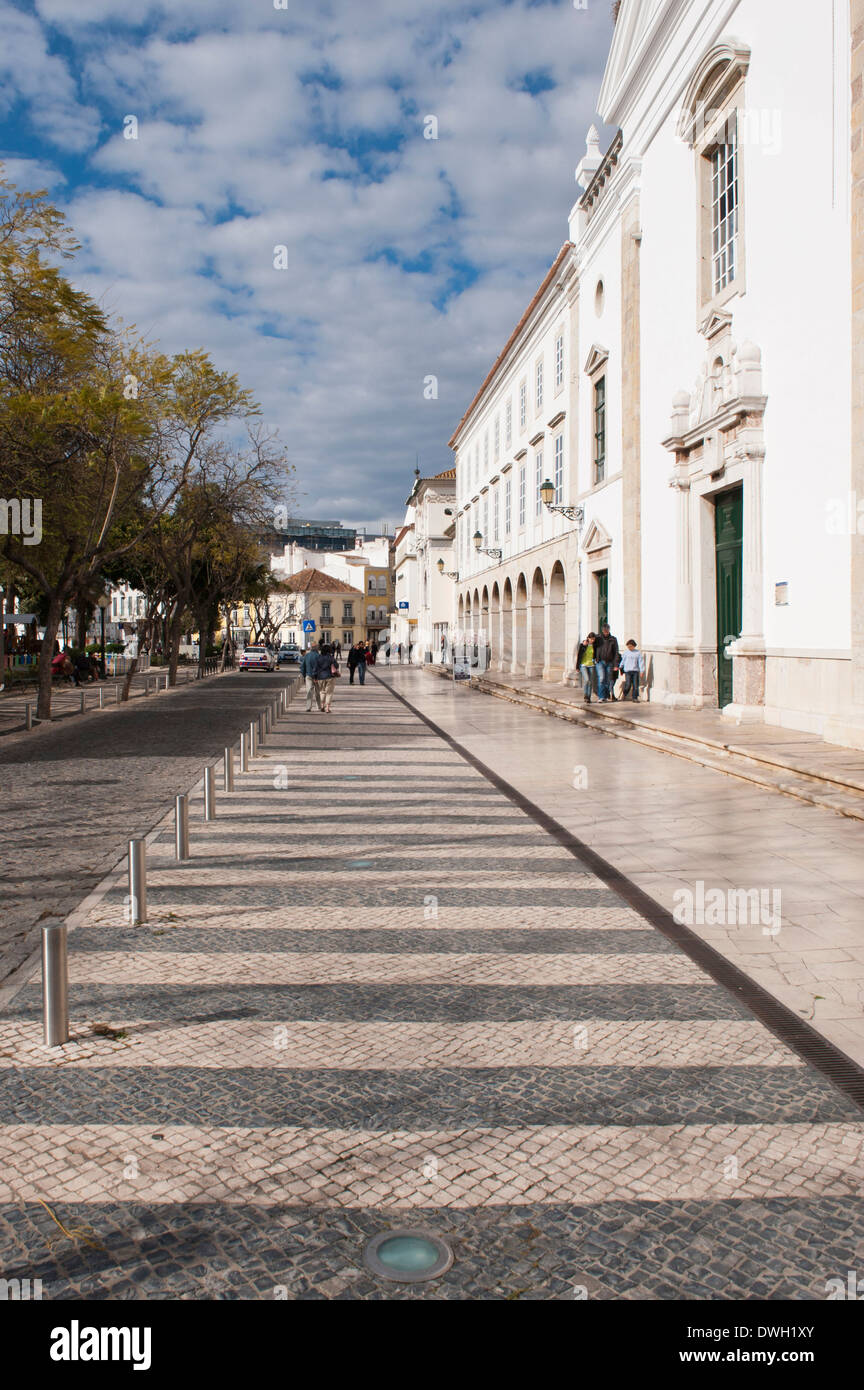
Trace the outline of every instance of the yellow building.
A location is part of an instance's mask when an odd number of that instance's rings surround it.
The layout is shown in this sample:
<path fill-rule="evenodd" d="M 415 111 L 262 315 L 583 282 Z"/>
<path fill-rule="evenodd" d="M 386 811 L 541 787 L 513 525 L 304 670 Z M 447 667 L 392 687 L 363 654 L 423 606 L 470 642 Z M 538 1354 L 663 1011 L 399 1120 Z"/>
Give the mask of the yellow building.
<path fill-rule="evenodd" d="M 344 650 L 366 636 L 364 606 L 365 595 L 362 591 L 319 569 L 307 568 L 289 577 L 286 582 L 291 592 L 297 596 L 298 633 L 297 640 L 304 648 L 319 640 L 329 643 L 339 642 Z M 315 626 L 311 632 L 303 630 L 303 622 L 314 622 Z"/>

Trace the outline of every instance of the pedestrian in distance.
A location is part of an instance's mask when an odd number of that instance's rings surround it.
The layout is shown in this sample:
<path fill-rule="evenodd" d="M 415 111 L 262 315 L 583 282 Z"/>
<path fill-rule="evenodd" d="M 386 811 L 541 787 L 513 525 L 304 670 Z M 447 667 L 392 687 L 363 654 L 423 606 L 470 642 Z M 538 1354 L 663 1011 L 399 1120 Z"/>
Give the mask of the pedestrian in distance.
<path fill-rule="evenodd" d="M 361 644 L 358 642 L 351 647 L 348 654 L 347 662 L 349 673 L 349 684 L 353 686 L 355 674 L 361 666 L 363 669 L 363 674 L 365 677 L 365 662 L 362 657 Z"/>
<path fill-rule="evenodd" d="M 322 712 L 327 713 L 332 712 L 331 707 L 335 680 L 341 676 L 339 665 L 331 645 L 323 643 L 319 649 L 316 665 L 316 678 L 320 695 Z"/>
<path fill-rule="evenodd" d="M 581 676 L 584 692 L 584 700 L 586 704 L 590 704 L 595 682 L 595 653 L 596 635 L 593 631 L 588 633 L 586 637 L 580 644 L 577 656 L 577 668 Z"/>
<path fill-rule="evenodd" d="M 626 699 L 629 693 L 634 702 L 638 702 L 639 698 L 640 678 L 645 674 L 645 663 L 644 656 L 638 648 L 635 639 L 629 639 L 626 644 L 626 650 L 622 657 L 622 670 L 625 676 L 625 685 L 621 698 Z"/>
<path fill-rule="evenodd" d="M 304 654 L 299 665 L 300 674 L 305 683 L 306 701 L 306 711 L 311 712 L 313 696 L 319 710 L 322 709 L 320 692 L 317 679 L 317 671 L 318 653 L 317 644 L 313 644 Z"/>
<path fill-rule="evenodd" d="M 620 652 L 617 639 L 611 632 L 608 622 L 603 622 L 595 644 L 594 657 L 596 670 L 598 703 L 607 703 L 610 698 L 610 682 L 613 672 L 620 664 Z"/>
<path fill-rule="evenodd" d="M 377 644 L 375 640 L 370 643 L 364 644 L 365 652 L 365 660 L 367 665 L 375 665 L 377 657 Z"/>

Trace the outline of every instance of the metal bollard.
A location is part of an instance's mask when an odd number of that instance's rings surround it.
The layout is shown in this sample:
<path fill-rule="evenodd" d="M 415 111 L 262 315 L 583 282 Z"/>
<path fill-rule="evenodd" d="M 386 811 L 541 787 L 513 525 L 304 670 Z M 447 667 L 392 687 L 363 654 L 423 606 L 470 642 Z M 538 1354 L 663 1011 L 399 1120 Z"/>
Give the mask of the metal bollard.
<path fill-rule="evenodd" d="M 227 792 L 233 792 L 234 788 L 234 756 L 232 748 L 226 747 L 224 751 L 224 790 Z"/>
<path fill-rule="evenodd" d="M 122 682 L 119 680 L 115 686 L 115 702 L 117 705 L 121 704 Z"/>
<path fill-rule="evenodd" d="M 146 852 L 146 841 L 142 838 L 134 838 L 129 841 L 129 896 L 131 911 L 131 920 L 133 925 L 141 925 L 147 922 Z"/>
<path fill-rule="evenodd" d="M 204 815 L 205 821 L 211 821 L 215 819 L 215 785 L 214 770 L 212 766 L 207 766 L 204 772 Z"/>
<path fill-rule="evenodd" d="M 265 744 L 266 726 L 265 717 L 263 713 L 261 713 L 258 720 L 259 740 L 259 746 Z"/>
<path fill-rule="evenodd" d="M 177 861 L 189 860 L 190 855 L 189 840 L 188 797 L 185 793 L 176 796 L 175 809 L 175 852 Z"/>
<path fill-rule="evenodd" d="M 98 707 L 100 710 L 104 709 L 104 688 L 100 686 L 98 693 Z"/>
<path fill-rule="evenodd" d="M 27 731 L 31 731 L 33 728 L 33 707 L 31 703 L 25 703 L 25 726 Z"/>
<path fill-rule="evenodd" d="M 249 754 L 251 759 L 255 758 L 257 754 L 257 746 L 258 742 L 257 738 L 258 728 L 256 721 L 251 721 L 249 728 Z"/>
<path fill-rule="evenodd" d="M 265 708 L 264 715 L 265 730 L 268 734 L 272 728 L 272 710 L 270 704 Z"/>
<path fill-rule="evenodd" d="M 59 1046 L 69 1041 L 67 930 L 66 923 L 42 926 L 42 983 L 44 1043 L 50 1047 Z"/>
<path fill-rule="evenodd" d="M 240 739 L 240 752 L 239 769 L 241 773 L 248 771 L 247 742 L 247 735 L 241 732 Z"/>
<path fill-rule="evenodd" d="M 80 694 L 80 712 L 81 714 L 85 713 L 86 701 L 86 692 L 82 690 Z"/>

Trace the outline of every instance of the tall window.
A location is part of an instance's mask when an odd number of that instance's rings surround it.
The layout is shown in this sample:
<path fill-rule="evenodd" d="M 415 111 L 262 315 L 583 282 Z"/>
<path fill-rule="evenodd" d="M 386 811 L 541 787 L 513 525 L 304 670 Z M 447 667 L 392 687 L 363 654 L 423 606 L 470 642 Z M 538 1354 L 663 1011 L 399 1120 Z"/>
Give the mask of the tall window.
<path fill-rule="evenodd" d="M 563 492 L 564 470 L 563 464 L 564 454 L 564 443 L 563 434 L 558 434 L 555 439 L 554 468 L 555 502 L 560 506 L 563 501 Z"/>
<path fill-rule="evenodd" d="M 482 521 L 482 533 L 484 546 L 488 544 L 489 512 L 489 501 L 487 492 L 483 502 Z"/>
<path fill-rule="evenodd" d="M 494 458 L 497 462 L 500 457 L 500 443 L 501 439 L 500 424 L 500 417 L 496 416 L 494 423 Z"/>
<path fill-rule="evenodd" d="M 535 454 L 535 515 L 539 517 L 542 513 L 541 487 L 543 480 L 543 456 L 542 451 Z"/>
<path fill-rule="evenodd" d="M 492 529 L 493 541 L 497 543 L 499 539 L 500 526 L 499 525 L 499 491 L 497 485 L 493 493 L 492 516 Z"/>
<path fill-rule="evenodd" d="M 718 294 L 735 278 L 737 271 L 738 197 L 738 172 L 737 131 L 733 120 L 726 127 L 728 141 L 717 145 L 710 151 L 711 177 L 712 282 L 713 294 Z"/>
<path fill-rule="evenodd" d="M 505 481 L 504 496 L 504 529 L 505 535 L 511 534 L 512 514 L 512 486 L 510 477 L 508 476 Z"/>
<path fill-rule="evenodd" d="M 525 526 L 526 520 L 527 490 L 526 465 L 523 463 L 520 468 L 519 477 L 518 523 L 520 528 Z"/>
<path fill-rule="evenodd" d="M 563 385 L 564 375 L 564 339 L 563 334 L 556 337 L 555 350 L 555 384 L 556 390 Z"/>
<path fill-rule="evenodd" d="M 489 458 L 489 435 L 487 430 L 484 435 L 483 454 L 483 462 L 484 472 L 488 470 Z"/>
<path fill-rule="evenodd" d="M 604 375 L 595 382 L 594 389 L 594 479 L 595 483 L 602 482 L 605 477 L 606 465 L 606 379 Z"/>
<path fill-rule="evenodd" d="M 519 406 L 520 428 L 525 429 L 527 421 L 527 386 L 524 381 L 520 386 L 519 391 Z"/>
<path fill-rule="evenodd" d="M 512 403 L 509 399 L 505 406 L 505 447 L 509 449 L 512 441 Z"/>
<path fill-rule="evenodd" d="M 543 401 L 543 363 L 542 359 L 536 363 L 535 372 L 535 403 L 537 411 L 542 409 Z"/>

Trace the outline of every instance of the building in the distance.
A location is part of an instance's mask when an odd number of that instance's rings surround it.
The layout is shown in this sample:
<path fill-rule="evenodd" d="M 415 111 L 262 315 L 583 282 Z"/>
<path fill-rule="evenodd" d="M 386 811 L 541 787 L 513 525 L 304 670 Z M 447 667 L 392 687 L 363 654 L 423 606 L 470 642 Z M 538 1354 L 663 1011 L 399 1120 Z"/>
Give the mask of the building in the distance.
<path fill-rule="evenodd" d="M 291 638 L 305 648 L 318 641 L 329 643 L 338 642 L 346 650 L 363 636 L 363 609 L 364 595 L 362 591 L 320 569 L 308 568 L 288 577 L 286 581 L 292 595 L 296 597 L 296 631 Z M 303 624 L 314 623 L 314 628 L 308 629 Z"/>

